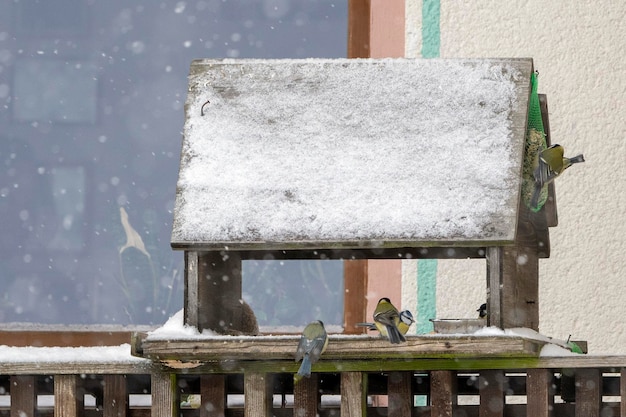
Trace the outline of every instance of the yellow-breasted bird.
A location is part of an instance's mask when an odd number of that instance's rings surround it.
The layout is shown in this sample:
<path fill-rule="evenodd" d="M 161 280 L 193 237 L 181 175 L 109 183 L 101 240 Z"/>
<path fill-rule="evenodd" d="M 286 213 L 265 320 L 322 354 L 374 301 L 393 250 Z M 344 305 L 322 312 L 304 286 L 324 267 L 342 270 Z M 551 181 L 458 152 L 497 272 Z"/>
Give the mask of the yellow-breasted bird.
<path fill-rule="evenodd" d="M 384 297 L 379 300 L 373 315 L 374 323 L 379 332 L 384 336 L 386 336 L 392 344 L 398 344 L 406 341 L 406 340 L 398 328 L 400 322 L 400 318 L 398 310 L 393 305 L 388 298 Z"/>
<path fill-rule="evenodd" d="M 571 158 L 564 157 L 564 149 L 560 144 L 555 144 L 538 153 L 533 174 L 535 182 L 535 188 L 531 200 L 531 207 L 536 207 L 539 201 L 542 188 L 551 182 L 573 164 L 585 162 L 584 156 L 581 154 Z"/>
<path fill-rule="evenodd" d="M 328 343 L 328 336 L 322 321 L 318 320 L 308 324 L 304 329 L 296 351 L 295 362 L 302 360 L 299 370 L 294 376 L 294 383 L 298 382 L 304 377 L 310 377 L 312 364 L 318 361 L 322 353 L 326 350 Z"/>
<path fill-rule="evenodd" d="M 406 335 L 410 327 L 415 321 L 412 314 L 409 310 L 404 310 L 399 313 L 400 322 L 399 322 L 397 327 L 401 334 Z M 363 327 L 367 327 L 367 330 L 378 330 L 375 323 L 367 322 L 361 323 L 356 323 L 356 326 Z"/>
<path fill-rule="evenodd" d="M 400 321 L 397 327 L 401 334 L 406 335 L 410 327 L 415 321 L 413 317 L 411 312 L 408 310 L 402 310 L 399 315 Z"/>

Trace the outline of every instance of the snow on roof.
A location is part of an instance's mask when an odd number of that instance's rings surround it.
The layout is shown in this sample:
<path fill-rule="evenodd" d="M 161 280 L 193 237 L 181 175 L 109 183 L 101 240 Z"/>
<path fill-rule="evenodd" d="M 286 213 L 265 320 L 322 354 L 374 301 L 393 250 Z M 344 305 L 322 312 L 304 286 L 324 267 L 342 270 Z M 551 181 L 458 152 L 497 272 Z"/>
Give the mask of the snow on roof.
<path fill-rule="evenodd" d="M 249 247 L 308 242 L 376 247 L 382 245 L 421 246 L 425 242 L 436 245 L 514 241 L 532 59 L 459 59 L 307 60 L 200 60 L 192 62 L 172 239 L 173 247 L 202 243 L 210 247 Z"/>

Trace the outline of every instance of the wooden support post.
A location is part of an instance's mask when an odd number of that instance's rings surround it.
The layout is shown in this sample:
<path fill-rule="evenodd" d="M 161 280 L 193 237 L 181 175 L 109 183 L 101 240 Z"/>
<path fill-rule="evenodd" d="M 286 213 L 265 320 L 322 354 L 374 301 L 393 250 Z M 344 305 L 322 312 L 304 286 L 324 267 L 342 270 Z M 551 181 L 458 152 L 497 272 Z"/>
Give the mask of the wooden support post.
<path fill-rule="evenodd" d="M 620 406 L 620 417 L 626 417 L 626 368 L 622 368 L 620 374 L 620 395 L 621 399 Z"/>
<path fill-rule="evenodd" d="M 487 370 L 480 372 L 479 381 L 480 404 L 479 407 L 479 417 L 504 417 L 505 395 L 505 378 L 504 371 L 498 370 Z"/>
<path fill-rule="evenodd" d="M 104 375 L 104 392 L 103 415 L 105 417 L 126 417 L 128 412 L 128 403 L 127 380 L 125 375 Z"/>
<path fill-rule="evenodd" d="M 254 372 L 250 372 L 244 374 L 244 417 L 268 417 L 272 416 L 273 402 L 273 375 L 268 373 Z"/>
<path fill-rule="evenodd" d="M 545 369 L 528 369 L 526 382 L 527 404 L 527 415 L 537 417 L 549 417 L 553 415 L 554 401 L 553 374 L 551 370 Z"/>
<path fill-rule="evenodd" d="M 54 416 L 73 417 L 77 417 L 83 414 L 84 394 L 78 387 L 78 377 L 75 375 L 54 375 Z"/>
<path fill-rule="evenodd" d="M 158 372 L 151 375 L 151 395 L 152 399 L 151 416 L 154 417 L 174 417 L 178 416 L 179 406 L 179 391 L 178 391 L 176 374 L 162 373 Z"/>
<path fill-rule="evenodd" d="M 242 295 L 241 255 L 237 252 L 221 251 L 198 252 L 189 251 L 185 253 L 186 272 L 185 277 L 185 323 L 194 326 L 200 331 L 208 329 L 224 334 L 243 334 L 249 326 L 244 321 L 244 309 Z"/>
<path fill-rule="evenodd" d="M 36 380 L 34 376 L 23 376 L 10 376 L 10 387 L 9 389 L 11 401 L 11 408 L 10 417 L 34 417 L 36 413 L 36 409 L 37 405 L 36 400 Z"/>
<path fill-rule="evenodd" d="M 226 379 L 226 375 L 216 374 L 201 375 L 200 389 L 201 397 L 200 417 L 225 417 L 225 413 L 227 405 Z"/>
<path fill-rule="evenodd" d="M 455 371 L 430 371 L 430 393 L 431 417 L 452 417 L 458 402 L 457 395 L 457 377 Z"/>
<path fill-rule="evenodd" d="M 341 372 L 341 411 L 340 415 L 343 417 L 365 417 L 367 408 L 366 398 L 367 394 L 367 374 L 359 372 Z"/>
<path fill-rule="evenodd" d="M 412 372 L 390 372 L 388 378 L 388 417 L 402 417 L 411 415 L 413 406 L 413 397 L 411 389 Z"/>
<path fill-rule="evenodd" d="M 487 247 L 486 252 L 487 280 L 487 307 L 488 311 L 487 322 L 488 326 L 494 326 L 503 328 L 502 315 L 502 295 L 503 263 L 503 251 L 502 247 Z"/>
<path fill-rule="evenodd" d="M 503 328 L 512 328 L 521 327 L 530 328 L 538 331 L 539 323 L 538 279 L 539 278 L 537 228 L 541 226 L 532 222 L 536 217 L 520 202 L 519 211 L 521 216 L 518 221 L 515 245 L 504 247 L 503 252 L 502 307 L 502 320 Z"/>
<path fill-rule="evenodd" d="M 600 413 L 602 398 L 601 394 L 602 386 L 602 377 L 600 369 L 586 368 L 576 369 L 576 390 L 575 413 L 575 417 L 600 417 Z"/>
<path fill-rule="evenodd" d="M 314 417 L 318 415 L 319 400 L 320 396 L 318 390 L 318 374 L 313 373 L 309 378 L 302 378 L 294 387 L 294 416 L 309 417 Z"/>
<path fill-rule="evenodd" d="M 368 260 L 344 260 L 344 267 L 344 334 L 356 334 L 367 333 L 366 327 L 357 327 L 355 323 L 366 322 L 368 274 Z"/>

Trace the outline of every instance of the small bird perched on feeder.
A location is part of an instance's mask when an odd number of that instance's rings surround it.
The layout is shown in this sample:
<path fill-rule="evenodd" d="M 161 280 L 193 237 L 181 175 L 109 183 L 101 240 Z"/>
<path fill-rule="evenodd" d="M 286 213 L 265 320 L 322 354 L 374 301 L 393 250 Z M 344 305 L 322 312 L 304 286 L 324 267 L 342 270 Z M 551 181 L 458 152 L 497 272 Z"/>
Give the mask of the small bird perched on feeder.
<path fill-rule="evenodd" d="M 399 313 L 399 317 L 400 321 L 397 327 L 401 334 L 406 335 L 410 327 L 415 321 L 412 314 L 409 310 L 404 310 Z M 367 322 L 362 323 L 356 323 L 356 326 L 363 327 L 367 327 L 367 330 L 378 330 L 375 323 Z"/>
<path fill-rule="evenodd" d="M 374 312 L 373 317 L 375 326 L 382 335 L 387 337 L 392 344 L 398 344 L 406 341 L 406 340 L 398 328 L 400 321 L 400 316 L 398 310 L 394 307 L 389 298 L 384 297 L 380 299 Z"/>
<path fill-rule="evenodd" d="M 585 162 L 584 155 L 580 154 L 572 158 L 564 157 L 564 150 L 561 145 L 555 144 L 538 153 L 533 174 L 535 182 L 535 187 L 531 202 L 531 207 L 537 207 L 543 186 L 551 182 L 565 170 L 575 163 L 580 163 Z"/>
<path fill-rule="evenodd" d="M 295 362 L 302 360 L 299 370 L 294 376 L 294 383 L 298 382 L 304 377 L 310 377 L 311 373 L 311 366 L 318 361 L 322 353 L 326 350 L 328 343 L 328 336 L 322 321 L 318 320 L 308 324 L 304 329 L 296 351 Z"/>
<path fill-rule="evenodd" d="M 487 316 L 487 305 L 488 304 L 484 303 L 480 305 L 479 309 L 475 310 L 479 313 L 479 318 L 486 318 Z"/>
<path fill-rule="evenodd" d="M 406 335 L 410 327 L 415 321 L 413 317 L 411 312 L 408 310 L 402 310 L 399 315 L 400 321 L 398 325 L 398 330 L 402 333 L 400 334 Z"/>

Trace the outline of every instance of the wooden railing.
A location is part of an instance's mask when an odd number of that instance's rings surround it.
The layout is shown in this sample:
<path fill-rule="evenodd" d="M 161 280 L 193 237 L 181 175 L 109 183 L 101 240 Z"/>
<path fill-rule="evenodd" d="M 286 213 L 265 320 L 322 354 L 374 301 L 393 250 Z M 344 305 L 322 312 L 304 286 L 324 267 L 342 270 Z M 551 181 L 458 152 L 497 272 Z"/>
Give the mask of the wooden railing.
<path fill-rule="evenodd" d="M 541 357 L 508 353 L 500 346 L 488 352 L 486 343 L 482 357 L 463 355 L 456 351 L 466 340 L 462 338 L 459 344 L 444 342 L 441 348 L 450 349 L 450 354 L 435 358 L 415 354 L 415 349 L 428 350 L 428 345 L 416 338 L 399 348 L 379 340 L 333 340 L 334 345 L 313 368 L 313 376 L 293 386 L 293 374 L 299 365 L 281 352 L 282 347 L 294 344 L 290 339 L 278 338 L 273 347 L 257 344 L 234 338 L 227 342 L 212 342 L 213 346 L 224 345 L 224 349 L 210 354 L 203 342 L 187 341 L 188 351 L 172 342 L 169 351 L 178 350 L 178 354 L 157 353 L 171 342 L 143 343 L 144 355 L 152 358 L 127 361 L 96 360 L 56 361 L 0 361 L 0 416 L 22 417 L 33 416 L 192 416 L 196 417 L 229 416 L 408 416 L 511 417 L 526 416 L 625 417 L 626 408 L 620 406 L 626 397 L 626 356 L 581 356 Z M 371 343 L 372 349 L 363 351 L 364 343 Z M 509 347 L 514 350 L 515 341 L 508 341 Z M 525 350 L 534 350 L 533 345 L 525 345 Z M 233 349 L 233 343 L 241 345 L 241 349 Z M 212 354 L 224 358 L 213 361 Z M 338 359 L 339 352 L 347 357 Z"/>
<path fill-rule="evenodd" d="M 49 364 L 21 364 L 17 367 L 4 365 L 0 379 L 2 404 L 0 415 L 23 416 L 170 416 L 378 416 L 509 416 L 564 416 L 593 417 L 624 416 L 625 410 L 620 408 L 621 401 L 626 401 L 626 390 L 622 382 L 626 376 L 626 357 L 591 357 L 541 359 L 536 368 L 505 370 L 501 369 L 368 372 L 315 373 L 310 379 L 305 379 L 294 387 L 291 373 L 248 372 L 241 374 L 198 374 L 169 369 L 148 369 L 136 365 L 121 367 L 103 363 L 84 369 L 68 366 L 62 367 Z"/>

